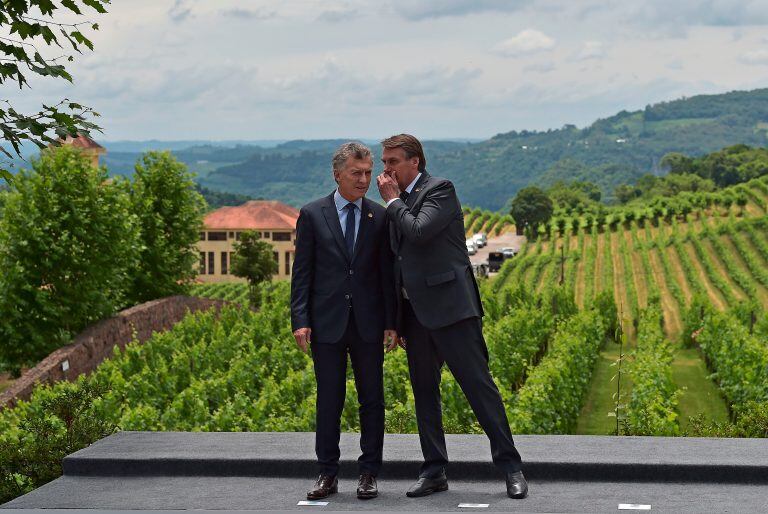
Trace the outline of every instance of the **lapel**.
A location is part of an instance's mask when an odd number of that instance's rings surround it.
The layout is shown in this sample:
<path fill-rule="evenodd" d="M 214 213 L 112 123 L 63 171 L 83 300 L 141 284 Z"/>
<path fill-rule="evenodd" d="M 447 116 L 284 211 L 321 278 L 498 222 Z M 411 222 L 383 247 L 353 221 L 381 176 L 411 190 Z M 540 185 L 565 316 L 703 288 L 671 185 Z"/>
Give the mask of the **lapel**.
<path fill-rule="evenodd" d="M 373 217 L 368 217 L 371 212 L 368 204 L 368 200 L 363 196 L 357 237 L 355 242 L 353 255 L 351 259 L 353 263 L 358 254 L 364 238 L 368 231 L 369 225 L 372 225 L 373 221 Z"/>
<path fill-rule="evenodd" d="M 334 193 L 331 193 L 326 199 L 326 204 L 322 208 L 325 219 L 333 235 L 335 240 L 341 251 L 348 261 L 350 261 L 350 257 L 347 252 L 346 245 L 340 223 L 338 213 L 334 199 Z"/>
<path fill-rule="evenodd" d="M 410 210 L 418 201 L 423 195 L 423 190 L 430 176 L 425 170 L 419 178 L 407 199 L 406 205 Z"/>
<path fill-rule="evenodd" d="M 409 211 L 417 204 L 424 195 L 423 190 L 430 176 L 425 170 L 419 178 L 410 193 L 405 203 L 405 204 Z M 399 229 L 395 223 L 390 223 L 390 238 L 393 243 L 393 252 L 397 253 L 401 242 L 401 234 Z"/>

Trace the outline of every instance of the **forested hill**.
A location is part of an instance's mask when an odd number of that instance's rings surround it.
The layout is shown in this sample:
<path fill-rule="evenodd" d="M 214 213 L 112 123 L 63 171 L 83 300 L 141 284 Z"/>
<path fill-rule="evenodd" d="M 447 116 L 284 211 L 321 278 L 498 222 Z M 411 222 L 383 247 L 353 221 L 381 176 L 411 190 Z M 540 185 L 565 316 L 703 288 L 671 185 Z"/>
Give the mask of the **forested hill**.
<path fill-rule="evenodd" d="M 429 171 L 454 180 L 463 203 L 494 210 L 504 207 L 517 190 L 530 183 L 549 184 L 559 179 L 576 179 L 589 180 L 601 186 L 605 197 L 611 197 L 615 185 L 631 182 L 645 172 L 661 172 L 657 168 L 661 156 L 672 151 L 697 156 L 738 142 L 760 147 L 768 143 L 768 88 L 752 91 L 698 96 L 651 105 L 644 110 L 632 112 L 623 111 L 611 117 L 599 120 L 582 130 L 570 125 L 557 130 L 508 132 L 479 143 L 425 142 Z M 332 150 L 342 140 L 316 142 L 292 142 L 256 153 L 244 162 L 218 168 L 200 180 L 206 187 L 283 200 L 296 206 L 330 191 L 334 186 L 329 169 Z"/>

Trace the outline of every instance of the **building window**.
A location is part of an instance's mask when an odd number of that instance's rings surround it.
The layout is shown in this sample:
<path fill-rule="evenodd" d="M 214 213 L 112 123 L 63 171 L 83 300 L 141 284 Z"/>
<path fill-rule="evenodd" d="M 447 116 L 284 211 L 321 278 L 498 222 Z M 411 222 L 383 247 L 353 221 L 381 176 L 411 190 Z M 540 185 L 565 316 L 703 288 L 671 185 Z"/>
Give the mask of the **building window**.
<path fill-rule="evenodd" d="M 221 252 L 221 274 L 225 275 L 228 274 L 227 252 Z"/>
<path fill-rule="evenodd" d="M 273 255 L 275 263 L 278 265 L 278 271 L 279 269 L 279 263 L 280 265 L 279 258 L 279 253 L 277 252 L 273 252 Z"/>
<path fill-rule="evenodd" d="M 264 232 L 263 234 L 263 238 L 266 239 L 270 239 L 270 232 Z"/>
<path fill-rule="evenodd" d="M 226 241 L 227 239 L 227 233 L 225 232 L 208 232 L 208 240 L 211 241 Z"/>
<path fill-rule="evenodd" d="M 236 240 L 239 241 L 241 236 L 241 232 L 236 232 L 235 235 Z"/>
<path fill-rule="evenodd" d="M 234 234 L 234 232 L 230 231 L 229 234 L 229 238 L 232 239 L 235 237 Z"/>
<path fill-rule="evenodd" d="M 206 274 L 205 261 L 205 252 L 200 252 L 199 255 L 200 255 L 199 270 L 199 274 L 203 275 Z"/>
<path fill-rule="evenodd" d="M 290 241 L 291 239 L 291 234 L 288 232 L 274 232 L 271 238 L 275 241 Z"/>
<path fill-rule="evenodd" d="M 208 252 L 208 274 L 213 276 L 214 272 L 214 267 L 215 253 L 213 252 Z"/>
<path fill-rule="evenodd" d="M 285 273 L 286 275 L 290 275 L 290 256 L 291 252 L 287 251 L 285 253 L 285 264 L 284 262 L 285 269 Z"/>
<path fill-rule="evenodd" d="M 199 240 L 201 241 L 205 241 L 206 239 L 206 232 L 202 231 L 204 232 L 199 232 Z"/>

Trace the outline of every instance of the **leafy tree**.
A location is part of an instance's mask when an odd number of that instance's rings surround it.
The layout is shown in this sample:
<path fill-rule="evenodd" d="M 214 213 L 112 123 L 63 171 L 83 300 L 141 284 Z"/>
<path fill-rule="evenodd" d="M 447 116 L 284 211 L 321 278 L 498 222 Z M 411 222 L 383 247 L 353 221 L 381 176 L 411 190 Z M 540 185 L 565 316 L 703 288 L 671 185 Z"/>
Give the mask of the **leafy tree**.
<path fill-rule="evenodd" d="M 12 190 L 8 193 L 0 228 L 0 359 L 16 375 L 22 366 L 34 363 L 58 347 L 69 342 L 70 338 L 89 324 L 112 314 L 124 305 L 138 248 L 138 229 L 135 217 L 131 212 L 127 185 L 124 180 L 108 179 L 105 168 L 95 168 L 81 152 L 71 146 L 43 151 L 40 159 L 33 161 L 33 172 L 24 170 L 14 178 Z"/>
<path fill-rule="evenodd" d="M 134 272 L 132 288 L 128 296 L 132 303 L 139 303 L 166 296 L 185 293 L 191 280 L 196 277 L 197 250 L 195 245 L 199 239 L 199 233 L 202 228 L 202 216 L 206 208 L 205 201 L 195 189 L 192 173 L 188 172 L 186 166 L 178 161 L 168 152 L 150 152 L 145 154 L 141 162 L 136 164 L 131 191 L 131 210 L 138 221 L 142 242 L 137 267 Z"/>
<path fill-rule="evenodd" d="M 4 0 L 0 6 L 0 32 L 9 36 L 0 36 L 0 85 L 8 82 L 17 83 L 20 89 L 29 85 L 25 74 L 33 74 L 72 81 L 72 77 L 61 62 L 65 59 L 70 62 L 75 60 L 70 53 L 53 58 L 43 57 L 49 47 L 58 53 L 66 46 L 71 46 L 73 52 L 82 53 L 83 46 L 93 51 L 93 43 L 82 33 L 85 26 L 98 31 L 98 24 L 85 21 L 66 23 L 56 21 L 59 15 L 84 16 L 83 11 L 87 6 L 98 13 L 106 13 L 105 7 L 111 0 Z M 99 116 L 90 108 L 65 99 L 53 106 L 44 105 L 42 110 L 33 114 L 18 113 L 7 100 L 0 110 L 0 129 L 6 142 L 10 144 L 17 156 L 21 156 L 21 144 L 25 141 L 32 142 L 42 149 L 56 142 L 60 136 L 75 135 L 79 132 L 87 134 L 98 127 L 85 119 L 90 115 Z M 11 180 L 11 174 L 5 169 L 0 168 L 0 179 Z M 6 148 L 0 145 L 0 151 L 12 160 L 13 154 Z"/>
<path fill-rule="evenodd" d="M 510 213 L 514 220 L 519 234 L 527 225 L 533 232 L 540 223 L 546 223 L 551 218 L 553 211 L 553 204 L 551 199 L 539 188 L 535 186 L 530 186 L 520 190 L 512 201 L 512 205 Z"/>
<path fill-rule="evenodd" d="M 260 299 L 259 290 L 259 285 L 263 282 L 271 280 L 272 276 L 278 272 L 278 264 L 274 258 L 272 245 L 260 239 L 260 233 L 250 230 L 241 232 L 240 241 L 234 243 L 235 252 L 231 264 L 233 275 L 247 279 L 249 284 L 249 294 L 251 306 L 255 308 L 259 306 Z"/>

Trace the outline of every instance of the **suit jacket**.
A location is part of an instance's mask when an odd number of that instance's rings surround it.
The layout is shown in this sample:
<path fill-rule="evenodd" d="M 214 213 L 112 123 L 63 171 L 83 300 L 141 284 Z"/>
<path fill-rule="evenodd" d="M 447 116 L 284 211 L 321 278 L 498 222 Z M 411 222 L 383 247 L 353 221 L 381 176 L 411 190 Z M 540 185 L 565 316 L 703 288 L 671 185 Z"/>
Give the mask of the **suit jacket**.
<path fill-rule="evenodd" d="M 405 202 L 397 201 L 390 204 L 386 210 L 390 223 L 390 239 L 395 258 L 395 280 L 397 291 L 404 286 L 415 314 L 420 323 L 429 330 L 447 326 L 467 318 L 483 316 L 481 300 L 467 251 L 462 209 L 453 185 L 449 180 L 431 176 L 424 171 Z M 398 293 L 398 308 L 402 300 L 402 295 Z"/>
<path fill-rule="evenodd" d="M 353 256 L 348 254 L 335 203 L 332 194 L 307 204 L 301 209 L 297 224 L 296 249 L 291 282 L 291 319 L 293 330 L 305 327 L 312 328 L 311 341 L 321 343 L 335 343 L 341 339 L 347 327 L 350 311 L 354 316 L 359 333 L 365 342 L 381 343 L 384 329 L 395 329 L 395 307 L 392 254 L 388 244 L 388 223 L 384 207 L 363 197 L 360 221 Z"/>

